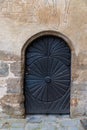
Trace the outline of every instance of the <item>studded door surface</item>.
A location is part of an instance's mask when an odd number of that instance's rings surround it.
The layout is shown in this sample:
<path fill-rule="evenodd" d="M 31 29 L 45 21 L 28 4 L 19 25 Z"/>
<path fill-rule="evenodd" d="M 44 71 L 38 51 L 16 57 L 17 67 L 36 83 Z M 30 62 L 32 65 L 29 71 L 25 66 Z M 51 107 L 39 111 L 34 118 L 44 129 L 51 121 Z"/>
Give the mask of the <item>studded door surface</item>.
<path fill-rule="evenodd" d="M 25 55 L 25 67 L 24 84 L 25 98 L 25 102 L 26 114 L 66 114 L 70 112 L 70 87 L 71 75 L 70 77 L 71 71 L 71 52 L 68 46 L 64 40 L 58 37 L 49 35 L 47 36 L 43 36 L 33 41 L 30 46 L 27 47 Z"/>

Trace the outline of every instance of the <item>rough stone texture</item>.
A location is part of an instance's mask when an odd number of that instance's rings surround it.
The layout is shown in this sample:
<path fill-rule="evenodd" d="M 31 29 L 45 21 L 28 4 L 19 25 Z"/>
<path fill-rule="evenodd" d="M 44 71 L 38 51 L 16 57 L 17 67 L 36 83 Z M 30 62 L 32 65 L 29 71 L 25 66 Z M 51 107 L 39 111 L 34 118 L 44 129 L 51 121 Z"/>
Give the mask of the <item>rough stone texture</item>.
<path fill-rule="evenodd" d="M 0 50 L 0 60 L 5 61 L 18 61 L 22 58 L 18 56 L 18 55 L 10 53 L 10 52 L 7 51 L 9 50 L 5 51 Z M 2 49 L 1 47 L 0 49 Z"/>
<path fill-rule="evenodd" d="M 3 77 L 8 76 L 9 72 L 9 68 L 8 64 L 4 63 L 5 62 L 0 62 L 0 77 Z"/>
<path fill-rule="evenodd" d="M 25 113 L 24 105 L 23 86 L 23 82 L 24 60 L 24 52 L 26 48 L 27 44 L 26 41 L 36 34 L 43 31 L 50 30 L 50 33 L 54 33 L 52 31 L 60 32 L 57 34 L 60 35 L 66 40 L 70 47 L 72 52 L 72 61 L 71 76 L 72 80 L 71 85 L 71 107 L 70 112 L 71 110 L 70 116 L 74 117 L 81 116 L 87 116 L 87 0 L 30 0 L 0 0 L 0 118 L 3 117 L 23 117 Z M 73 130 L 70 126 L 69 130 Z"/>
<path fill-rule="evenodd" d="M 87 69 L 87 52 L 81 52 L 82 53 L 79 53 L 78 57 L 79 65 L 78 63 L 79 67 L 78 65 L 79 69 L 84 69 L 82 70 Z"/>
<path fill-rule="evenodd" d="M 68 118 L 64 117 L 66 118 L 61 118 L 54 116 L 39 116 L 41 115 L 37 116 L 37 118 L 33 116 L 32 117 L 34 120 L 34 122 L 29 122 L 29 120 L 27 119 L 13 119 L 15 118 L 11 119 L 4 119 L 0 120 L 0 130 L 86 130 L 81 124 L 80 119 L 72 119 Z M 42 118 L 42 122 L 38 122 L 38 118 Z M 84 119 L 81 119 L 82 120 L 87 120 L 83 118 Z M 36 118 L 36 123 L 35 121 Z M 54 121 L 55 118 L 55 123 Z"/>
<path fill-rule="evenodd" d="M 11 116 L 14 117 L 23 117 L 24 111 L 24 103 L 23 105 L 24 98 L 22 94 L 10 94 L 8 95 L 7 95 L 0 99 L 1 104 L 3 109 L 2 109 L 5 114 L 6 112 L 6 114 Z"/>
<path fill-rule="evenodd" d="M 10 70 L 15 76 L 20 77 L 21 75 L 21 62 L 15 62 L 10 65 Z"/>
<path fill-rule="evenodd" d="M 81 120 L 81 122 L 85 130 L 87 129 L 87 119 L 83 119 L 85 120 Z"/>
<path fill-rule="evenodd" d="M 15 93 L 19 93 L 20 95 L 21 91 L 21 87 L 20 78 L 19 79 L 17 78 L 9 78 L 7 81 L 7 92 L 8 94 L 11 93 L 9 94 L 13 93 L 14 94 Z"/>
<path fill-rule="evenodd" d="M 79 119 L 74 119 L 66 118 L 65 116 L 65 118 L 54 116 L 42 116 L 38 115 L 40 116 L 35 117 L 33 116 L 28 118 L 30 119 L 27 119 L 27 122 L 25 126 L 25 130 L 40 130 L 38 129 L 43 130 L 84 130 L 83 126 L 81 124 Z M 41 122 L 38 122 L 38 119 L 42 118 L 40 119 L 42 119 Z M 33 119 L 33 120 L 31 119 L 32 117 Z M 32 122 L 30 121 L 32 120 Z M 36 123 L 35 121 L 36 119 Z"/>

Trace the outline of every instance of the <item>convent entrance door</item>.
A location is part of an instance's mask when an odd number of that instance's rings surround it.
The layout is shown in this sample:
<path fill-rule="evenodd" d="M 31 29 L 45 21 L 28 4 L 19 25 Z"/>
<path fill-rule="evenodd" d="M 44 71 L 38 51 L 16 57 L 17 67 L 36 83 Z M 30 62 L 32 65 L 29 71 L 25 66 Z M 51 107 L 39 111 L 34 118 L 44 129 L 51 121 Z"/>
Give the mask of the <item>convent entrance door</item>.
<path fill-rule="evenodd" d="M 56 36 L 48 35 L 44 35 L 46 36 L 42 36 L 33 41 L 27 48 L 25 54 L 25 67 L 24 82 L 25 102 L 26 114 L 68 114 L 70 111 L 70 92 L 71 72 L 71 51 L 69 47 L 65 41 L 61 38 Z"/>

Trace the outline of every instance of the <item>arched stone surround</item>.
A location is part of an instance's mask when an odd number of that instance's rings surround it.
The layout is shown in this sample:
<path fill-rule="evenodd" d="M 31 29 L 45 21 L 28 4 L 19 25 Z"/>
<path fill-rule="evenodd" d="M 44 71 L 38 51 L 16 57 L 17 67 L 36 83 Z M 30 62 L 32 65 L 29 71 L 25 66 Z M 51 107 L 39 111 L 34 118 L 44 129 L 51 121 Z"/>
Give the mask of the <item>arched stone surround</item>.
<path fill-rule="evenodd" d="M 43 31 L 36 34 L 27 40 L 27 42 L 23 45 L 21 53 L 22 55 L 21 54 L 22 60 L 21 59 L 22 63 L 22 70 L 21 68 L 22 72 L 22 81 L 21 79 L 22 83 L 22 86 L 23 84 L 22 89 L 24 88 L 24 75 L 25 61 L 25 53 L 27 46 L 29 46 L 33 40 L 34 40 L 41 36 L 48 35 L 57 36 L 65 40 L 66 44 L 67 43 L 71 50 L 71 94 L 70 98 L 71 96 L 70 101 L 70 116 L 72 116 L 72 107 L 74 104 L 73 105 L 74 99 L 72 97 L 72 92 L 73 94 L 72 87 L 74 86 L 72 86 L 75 76 L 74 75 L 75 71 L 74 73 L 75 69 L 75 68 L 77 64 L 74 62 L 76 61 L 75 57 L 76 59 L 75 50 L 70 39 L 66 36 L 59 32 L 50 30 L 45 30 L 47 31 Z M 25 101 L 25 98 L 24 99 Z"/>

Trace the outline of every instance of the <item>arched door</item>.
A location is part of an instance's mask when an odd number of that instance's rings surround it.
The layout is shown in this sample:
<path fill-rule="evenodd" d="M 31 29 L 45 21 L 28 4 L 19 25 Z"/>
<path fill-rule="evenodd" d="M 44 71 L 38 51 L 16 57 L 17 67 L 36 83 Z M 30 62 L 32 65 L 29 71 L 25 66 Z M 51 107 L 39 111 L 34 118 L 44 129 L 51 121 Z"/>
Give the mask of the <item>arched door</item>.
<path fill-rule="evenodd" d="M 69 47 L 65 41 L 62 38 L 50 35 L 44 35 L 46 36 L 42 36 L 33 41 L 27 48 L 25 54 L 25 67 L 24 84 L 25 98 L 25 102 L 26 114 L 68 114 L 70 111 L 70 92 L 71 72 L 71 51 Z"/>

